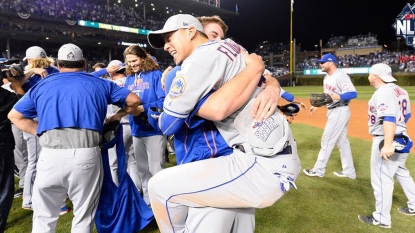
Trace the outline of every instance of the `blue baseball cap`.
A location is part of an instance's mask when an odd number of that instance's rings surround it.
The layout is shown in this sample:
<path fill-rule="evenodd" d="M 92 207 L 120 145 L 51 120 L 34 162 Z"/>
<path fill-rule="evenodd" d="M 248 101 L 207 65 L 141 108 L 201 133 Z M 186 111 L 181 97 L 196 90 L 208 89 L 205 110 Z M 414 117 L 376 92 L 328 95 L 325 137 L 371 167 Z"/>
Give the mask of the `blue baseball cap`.
<path fill-rule="evenodd" d="M 326 54 L 322 56 L 320 60 L 318 60 L 316 61 L 320 63 L 327 62 L 332 62 L 336 63 L 337 61 L 336 56 L 333 56 L 335 55 L 328 53 L 330 54 Z"/>

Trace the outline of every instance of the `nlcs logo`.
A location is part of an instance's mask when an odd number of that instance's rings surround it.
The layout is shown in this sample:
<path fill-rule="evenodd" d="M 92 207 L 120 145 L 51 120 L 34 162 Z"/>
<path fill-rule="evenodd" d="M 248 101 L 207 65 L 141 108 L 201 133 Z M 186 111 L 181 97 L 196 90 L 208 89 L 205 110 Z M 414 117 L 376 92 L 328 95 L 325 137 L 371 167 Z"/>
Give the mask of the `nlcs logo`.
<path fill-rule="evenodd" d="M 404 38 L 405 38 L 406 44 L 409 46 L 413 46 L 415 49 L 415 4 L 411 6 L 408 2 L 407 5 L 403 8 L 402 12 L 398 15 L 396 20 L 394 24 L 391 26 L 395 29 L 396 33 L 396 36 L 400 36 Z"/>

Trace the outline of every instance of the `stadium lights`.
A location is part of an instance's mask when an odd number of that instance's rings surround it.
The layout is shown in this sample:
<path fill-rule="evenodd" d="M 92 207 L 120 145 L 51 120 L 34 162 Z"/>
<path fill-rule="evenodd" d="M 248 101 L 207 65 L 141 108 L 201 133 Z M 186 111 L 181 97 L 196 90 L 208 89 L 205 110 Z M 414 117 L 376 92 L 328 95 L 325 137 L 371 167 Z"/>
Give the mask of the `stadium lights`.
<path fill-rule="evenodd" d="M 47 40 L 49 40 L 49 37 L 44 38 Z"/>
<path fill-rule="evenodd" d="M 165 8 L 168 9 L 168 7 Z"/>
<path fill-rule="evenodd" d="M 166 11 L 167 14 L 169 14 L 169 11 Z"/>
<path fill-rule="evenodd" d="M 138 4 L 135 4 L 136 7 L 138 7 Z"/>
<path fill-rule="evenodd" d="M 179 10 L 180 13 L 182 13 L 182 10 Z"/>
<path fill-rule="evenodd" d="M 153 11 L 155 11 L 155 8 L 153 8 Z"/>
<path fill-rule="evenodd" d="M 101 44 L 101 42 L 98 42 L 98 44 Z"/>
<path fill-rule="evenodd" d="M 151 6 L 154 6 L 153 2 L 152 4 L 151 2 Z"/>

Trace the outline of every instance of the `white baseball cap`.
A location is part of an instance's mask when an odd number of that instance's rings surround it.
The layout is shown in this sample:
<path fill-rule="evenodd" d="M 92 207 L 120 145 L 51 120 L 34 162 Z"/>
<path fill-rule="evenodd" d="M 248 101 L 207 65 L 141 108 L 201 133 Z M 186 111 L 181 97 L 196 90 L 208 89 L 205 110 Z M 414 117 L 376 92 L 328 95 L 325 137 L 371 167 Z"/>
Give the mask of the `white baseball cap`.
<path fill-rule="evenodd" d="M 385 83 L 394 82 L 398 81 L 392 76 L 392 72 L 391 67 L 387 65 L 382 63 L 379 63 L 374 65 L 370 68 L 369 73 L 378 75 Z"/>
<path fill-rule="evenodd" d="M 118 60 L 112 60 L 108 65 L 109 66 L 111 66 L 116 65 L 121 67 L 116 71 L 119 71 L 126 68 L 125 64 Z"/>
<path fill-rule="evenodd" d="M 77 46 L 73 44 L 69 43 L 62 46 L 60 48 L 58 52 L 58 60 L 65 61 L 80 61 L 84 60 L 82 50 Z"/>
<path fill-rule="evenodd" d="M 278 110 L 273 113 L 269 118 L 260 123 L 255 123 L 252 114 L 252 110 L 255 98 L 250 101 L 238 115 L 234 121 L 234 127 L 238 132 L 246 141 L 251 147 L 252 152 L 257 155 L 266 156 L 271 156 L 276 154 L 281 151 L 287 146 L 288 136 L 290 133 L 290 129 L 288 123 L 286 119 Z"/>
<path fill-rule="evenodd" d="M 44 49 L 38 46 L 32 46 L 26 50 L 26 56 L 22 59 L 25 60 L 29 58 L 46 58 L 46 53 Z"/>
<path fill-rule="evenodd" d="M 155 49 L 159 49 L 163 48 L 165 43 L 163 37 L 160 35 L 170 32 L 176 31 L 176 30 L 188 28 L 192 26 L 196 28 L 196 30 L 197 30 L 204 33 L 204 29 L 202 25 L 199 20 L 195 17 L 191 15 L 185 14 L 176 14 L 178 15 L 171 16 L 166 22 L 162 30 L 152 31 L 147 36 L 149 44 Z"/>

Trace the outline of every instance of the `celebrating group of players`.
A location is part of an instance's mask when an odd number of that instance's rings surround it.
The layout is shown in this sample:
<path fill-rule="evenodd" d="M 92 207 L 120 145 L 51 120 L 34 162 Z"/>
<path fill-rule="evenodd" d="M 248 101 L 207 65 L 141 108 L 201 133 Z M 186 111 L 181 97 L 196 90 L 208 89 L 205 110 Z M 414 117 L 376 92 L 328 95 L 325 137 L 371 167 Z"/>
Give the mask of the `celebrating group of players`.
<path fill-rule="evenodd" d="M 229 39 L 224 39 L 228 26 L 217 16 L 196 18 L 190 15 L 179 14 L 169 18 L 161 30 L 150 32 L 147 39 L 153 48 L 165 50 L 172 56 L 177 66 L 166 70 L 163 79 L 157 63 L 143 49 L 136 45 L 129 46 L 124 53 L 126 67 L 119 61 L 115 61 L 106 69 L 91 74 L 85 73 L 85 61 L 81 49 L 73 44 L 65 44 L 59 50 L 57 60 L 58 72 L 45 74 L 43 69 L 29 71 L 37 73 L 43 78 L 24 93 L 20 92 L 19 83 L 12 79 L 12 84 L 16 93 L 25 94 L 13 107 L 8 115 L 11 122 L 19 129 L 35 136 L 42 148 L 36 166 L 37 173 L 32 191 L 31 206 L 34 212 L 32 232 L 54 232 L 63 202 L 68 195 L 73 204 L 74 218 L 72 224 L 72 232 L 91 232 L 98 203 L 103 177 L 103 168 L 100 149 L 104 124 L 120 121 L 126 132 L 124 142 L 132 138 L 132 143 L 125 144 L 129 157 L 127 167 L 136 187 L 141 191 L 145 202 L 151 207 L 161 232 L 253 232 L 255 228 L 255 208 L 264 208 L 272 205 L 292 188 L 296 188 L 295 181 L 300 171 L 300 162 L 295 141 L 286 118 L 276 110 L 281 91 L 277 81 L 271 77 L 263 77 L 264 69 L 262 58 L 254 54 L 247 54 L 244 48 Z M 385 105 L 382 94 L 373 100 L 373 126 L 378 130 L 371 132 L 384 138 L 384 145 L 379 153 L 380 139 L 374 147 L 382 157 L 372 163 L 392 163 L 393 158 L 399 157 L 392 169 L 373 171 L 372 182 L 375 174 L 384 180 L 383 175 L 393 176 L 397 171 L 408 184 L 410 176 L 404 165 L 410 139 L 405 133 L 405 120 L 410 110 L 406 91 L 395 85 L 384 64 L 372 67 L 369 79 L 372 85 L 380 90 L 384 86 L 391 89 L 389 97 L 402 101 L 396 106 L 389 102 Z M 342 112 L 353 97 L 354 86 L 350 83 L 331 78 L 330 67 L 336 62 L 329 54 L 320 61 L 328 76 L 324 79 L 335 102 L 329 106 L 332 118 L 345 119 L 346 129 L 339 133 L 346 137 L 348 116 Z M 175 135 L 175 148 L 178 166 L 165 169 L 163 156 L 166 143 L 166 135 Z M 390 219 L 382 215 L 386 208 L 368 217 L 359 219 L 373 225 L 390 226 Z M 406 146 L 404 151 L 393 152 L 392 143 L 394 134 L 402 136 L 401 144 Z M 317 170 L 316 165 L 314 169 L 303 171 L 309 175 L 323 177 L 325 170 Z M 415 201 L 408 194 L 410 201 L 405 209 L 409 213 L 415 209 Z M 354 172 L 345 169 L 337 175 L 355 178 Z M 111 75 L 113 82 L 98 77 L 107 72 Z M 112 174 L 114 183 L 118 183 L 115 165 Z M 40 50 L 39 57 L 44 59 L 47 54 Z M 12 201 L 8 202 L 7 216 Z M 404 105 L 404 111 L 395 111 Z M 9 188 L 6 195 L 12 194 Z M 127 77 L 120 75 L 125 71 Z"/>

